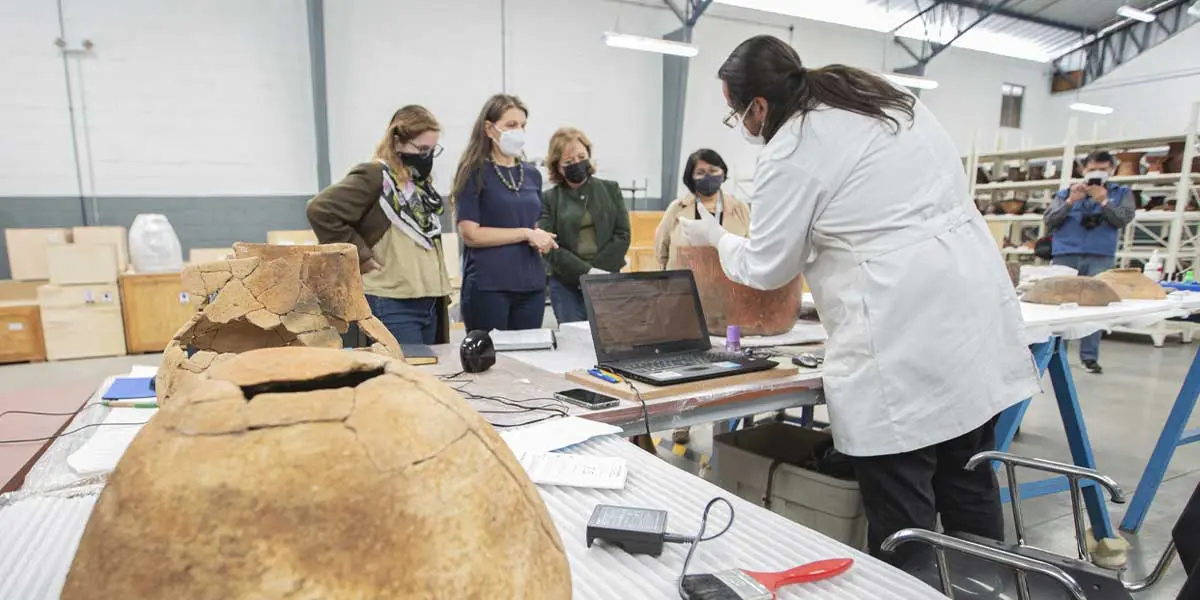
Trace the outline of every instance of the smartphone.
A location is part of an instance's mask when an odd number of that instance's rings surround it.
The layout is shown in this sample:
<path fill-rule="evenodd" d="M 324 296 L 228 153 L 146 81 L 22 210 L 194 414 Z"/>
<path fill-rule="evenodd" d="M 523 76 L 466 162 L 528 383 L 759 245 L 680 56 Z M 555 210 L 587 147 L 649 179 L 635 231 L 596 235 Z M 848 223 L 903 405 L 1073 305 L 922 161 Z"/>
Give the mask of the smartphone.
<path fill-rule="evenodd" d="M 581 388 L 575 388 L 555 393 L 554 396 L 557 398 L 585 408 L 593 410 L 615 406 L 619 404 L 619 399 L 589 390 Z"/>

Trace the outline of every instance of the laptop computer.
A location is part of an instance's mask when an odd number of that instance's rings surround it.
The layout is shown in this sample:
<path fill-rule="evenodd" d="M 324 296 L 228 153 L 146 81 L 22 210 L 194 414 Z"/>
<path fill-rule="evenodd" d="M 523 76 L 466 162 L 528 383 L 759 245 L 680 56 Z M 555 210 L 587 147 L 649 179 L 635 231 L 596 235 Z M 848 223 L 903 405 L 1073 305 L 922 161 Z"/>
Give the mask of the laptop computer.
<path fill-rule="evenodd" d="M 712 347 L 695 282 L 691 270 L 585 275 L 580 280 L 597 359 L 598 365 L 631 379 L 655 385 L 670 385 L 771 369 L 778 365 L 773 361 L 716 351 Z"/>

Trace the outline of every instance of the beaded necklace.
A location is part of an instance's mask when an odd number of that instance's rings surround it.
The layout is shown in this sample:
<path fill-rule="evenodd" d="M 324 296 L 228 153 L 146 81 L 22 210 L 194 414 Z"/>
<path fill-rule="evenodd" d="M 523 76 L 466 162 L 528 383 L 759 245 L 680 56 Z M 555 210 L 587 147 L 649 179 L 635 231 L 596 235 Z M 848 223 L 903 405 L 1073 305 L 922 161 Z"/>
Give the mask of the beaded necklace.
<path fill-rule="evenodd" d="M 495 161 L 489 160 L 502 184 L 511 191 L 515 193 L 519 193 L 523 185 L 524 179 L 524 168 L 518 159 L 516 166 L 519 172 L 515 181 L 511 176 L 507 176 Z"/>

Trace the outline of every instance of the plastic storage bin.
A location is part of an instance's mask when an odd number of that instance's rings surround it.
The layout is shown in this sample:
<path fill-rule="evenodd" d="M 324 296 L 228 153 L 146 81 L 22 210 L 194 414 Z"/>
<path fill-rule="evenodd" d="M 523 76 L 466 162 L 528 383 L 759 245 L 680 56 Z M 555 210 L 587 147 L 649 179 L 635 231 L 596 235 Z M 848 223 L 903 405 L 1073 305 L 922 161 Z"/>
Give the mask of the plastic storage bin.
<path fill-rule="evenodd" d="M 714 438 L 714 452 L 717 484 L 744 499 L 763 506 L 769 479 L 772 478 L 769 509 L 838 541 L 859 549 L 866 548 L 867 521 L 857 482 L 838 479 L 800 467 L 811 456 L 813 447 L 831 437 L 829 433 L 781 423 L 771 423 L 749 429 L 720 434 Z"/>

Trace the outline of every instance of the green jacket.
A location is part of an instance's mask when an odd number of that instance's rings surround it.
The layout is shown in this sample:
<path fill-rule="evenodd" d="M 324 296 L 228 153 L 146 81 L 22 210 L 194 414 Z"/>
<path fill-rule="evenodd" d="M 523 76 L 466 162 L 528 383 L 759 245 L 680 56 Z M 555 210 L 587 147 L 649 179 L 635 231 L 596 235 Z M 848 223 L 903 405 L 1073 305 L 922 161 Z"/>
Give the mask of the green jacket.
<path fill-rule="evenodd" d="M 577 285 L 580 277 L 593 268 L 616 273 L 624 267 L 626 254 L 630 245 L 630 221 L 620 188 L 616 182 L 592 177 L 576 191 L 563 183 L 543 192 L 542 209 L 538 224 L 541 229 L 556 234 L 559 248 L 546 254 L 547 273 L 566 283 Z M 581 224 L 585 208 L 591 215 L 596 235 L 597 255 L 588 263 L 577 254 Z"/>

